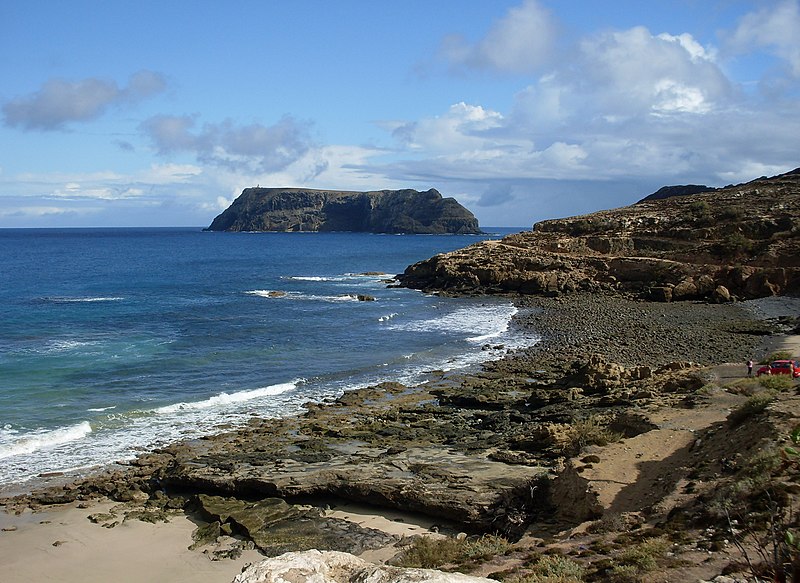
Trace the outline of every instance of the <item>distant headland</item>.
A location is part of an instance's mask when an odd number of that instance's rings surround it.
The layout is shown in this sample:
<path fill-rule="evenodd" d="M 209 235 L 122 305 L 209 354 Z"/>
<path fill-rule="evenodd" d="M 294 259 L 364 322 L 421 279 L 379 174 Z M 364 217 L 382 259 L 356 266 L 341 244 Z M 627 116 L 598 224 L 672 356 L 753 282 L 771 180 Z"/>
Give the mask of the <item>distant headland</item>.
<path fill-rule="evenodd" d="M 347 231 L 354 232 L 426 234 L 481 234 L 478 221 L 471 212 L 451 197 L 444 198 L 435 188 L 422 192 L 411 189 L 397 190 L 383 190 L 363 192 L 293 188 L 266 188 L 257 187 L 246 189 L 227 209 L 215 218 L 207 230 L 212 231 L 277 231 L 281 232 L 318 231 Z"/>

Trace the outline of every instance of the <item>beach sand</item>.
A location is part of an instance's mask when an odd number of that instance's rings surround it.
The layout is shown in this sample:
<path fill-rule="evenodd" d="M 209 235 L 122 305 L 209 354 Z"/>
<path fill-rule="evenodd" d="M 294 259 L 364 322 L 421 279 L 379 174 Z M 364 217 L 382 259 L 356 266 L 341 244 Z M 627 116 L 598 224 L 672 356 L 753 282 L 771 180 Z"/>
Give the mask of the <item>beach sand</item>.
<path fill-rule="evenodd" d="M 19 515 L 0 512 L 0 581 L 7 583 L 53 582 L 66 583 L 141 583 L 145 582 L 196 583 L 228 583 L 247 565 L 265 558 L 257 550 L 246 551 L 237 559 L 213 560 L 201 550 L 189 550 L 195 525 L 188 517 L 179 514 L 167 523 L 152 523 L 128 520 L 112 528 L 106 528 L 89 520 L 89 515 L 107 512 L 119 503 L 105 501 L 87 504 L 85 509 L 74 505 L 54 507 L 42 512 L 26 511 Z M 423 534 L 434 535 L 432 519 L 390 510 L 378 514 L 375 509 L 348 503 L 339 503 L 325 515 L 343 519 L 401 537 Z M 390 547 L 366 552 L 361 555 L 365 560 L 378 563 L 386 561 L 396 553 L 397 549 Z"/>
<path fill-rule="evenodd" d="M 245 565 L 264 558 L 256 551 L 246 551 L 239 559 L 214 561 L 201 552 L 188 550 L 195 524 L 186 516 L 177 516 L 168 523 L 152 524 L 130 519 L 110 529 L 90 522 L 87 517 L 92 513 L 106 512 L 118 503 L 102 502 L 79 508 L 73 505 L 35 513 L 27 511 L 20 515 L 0 513 L 0 578 L 4 583 L 40 582 L 126 583 L 159 582 L 225 583 L 232 580 Z"/>

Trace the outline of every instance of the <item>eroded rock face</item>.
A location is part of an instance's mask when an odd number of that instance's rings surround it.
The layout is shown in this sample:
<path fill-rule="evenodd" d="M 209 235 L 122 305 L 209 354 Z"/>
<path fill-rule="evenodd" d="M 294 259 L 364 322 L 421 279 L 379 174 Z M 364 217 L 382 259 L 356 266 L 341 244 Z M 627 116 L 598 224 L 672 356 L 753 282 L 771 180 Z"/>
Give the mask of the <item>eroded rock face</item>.
<path fill-rule="evenodd" d="M 477 218 L 453 198 L 444 198 L 435 188 L 424 192 L 409 189 L 360 192 L 283 188 L 248 188 L 222 213 L 214 219 L 208 230 L 214 231 L 341 231 L 387 233 L 450 234 L 480 234 Z"/>
<path fill-rule="evenodd" d="M 234 579 L 232 583 L 285 583 L 289 581 L 312 581 L 316 583 L 358 583 L 362 582 L 387 583 L 413 583 L 417 582 L 444 583 L 490 583 L 494 580 L 457 573 L 450 573 L 429 569 L 408 569 L 370 563 L 350 554 L 332 551 L 324 552 L 311 550 L 304 552 L 295 552 L 268 559 L 247 567 Z"/>
<path fill-rule="evenodd" d="M 790 173 L 703 193 L 643 201 L 629 207 L 537 223 L 532 231 L 511 235 L 500 241 L 484 241 L 455 252 L 438 255 L 407 268 L 398 278 L 405 287 L 450 293 L 515 293 L 550 296 L 579 291 L 611 291 L 657 301 L 671 301 L 709 299 L 716 302 L 800 293 L 800 168 Z"/>

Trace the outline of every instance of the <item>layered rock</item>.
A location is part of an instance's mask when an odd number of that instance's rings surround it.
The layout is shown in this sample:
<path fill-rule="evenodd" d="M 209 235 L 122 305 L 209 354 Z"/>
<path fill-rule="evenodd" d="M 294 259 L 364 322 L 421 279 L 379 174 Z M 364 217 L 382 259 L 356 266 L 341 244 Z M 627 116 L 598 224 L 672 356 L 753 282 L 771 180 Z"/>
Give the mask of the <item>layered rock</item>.
<path fill-rule="evenodd" d="M 403 286 L 426 290 L 456 293 L 516 293 L 551 296 L 574 291 L 609 291 L 632 294 L 659 301 L 685 300 L 706 298 L 721 302 L 737 298 L 754 298 L 800 292 L 800 169 L 783 175 L 707 192 L 642 201 L 632 206 L 575 217 L 539 222 L 532 231 L 511 235 L 499 241 L 484 241 L 464 249 L 440 255 L 409 267 L 399 278 Z"/>
<path fill-rule="evenodd" d="M 453 198 L 444 198 L 435 188 L 422 192 L 409 189 L 360 192 L 290 188 L 258 188 L 246 188 L 229 208 L 214 219 L 208 230 L 214 231 L 342 231 L 384 233 L 445 234 L 477 234 L 481 232 L 476 217 Z"/>

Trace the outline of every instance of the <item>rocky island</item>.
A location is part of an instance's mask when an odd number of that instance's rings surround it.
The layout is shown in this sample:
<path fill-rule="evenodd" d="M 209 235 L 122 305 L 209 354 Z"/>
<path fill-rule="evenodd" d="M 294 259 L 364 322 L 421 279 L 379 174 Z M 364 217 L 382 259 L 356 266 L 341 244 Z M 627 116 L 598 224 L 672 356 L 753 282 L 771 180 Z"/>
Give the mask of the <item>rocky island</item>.
<path fill-rule="evenodd" d="M 75 523 L 61 532 L 46 519 L 31 527 L 28 513 L 67 505 L 81 512 L 82 527 L 124 532 L 132 523 L 170 521 L 188 514 L 197 526 L 184 545 L 221 563 L 271 557 L 236 576 L 237 583 L 289 580 L 348 581 L 499 581 L 535 583 L 710 581 L 786 580 L 786 573 L 800 572 L 800 493 L 800 400 L 797 381 L 788 375 L 746 376 L 745 360 L 800 357 L 800 300 L 797 296 L 800 173 L 796 172 L 739 186 L 645 202 L 622 209 L 541 223 L 531 232 L 479 244 L 411 266 L 401 278 L 403 284 L 446 294 L 504 293 L 520 308 L 513 325 L 543 337 L 537 345 L 513 351 L 492 344 L 482 347 L 494 357 L 479 370 L 466 372 L 431 371 L 429 381 L 414 387 L 391 381 L 307 406 L 304 415 L 282 419 L 254 419 L 245 427 L 164 447 L 85 479 L 51 478 L 51 486 L 23 496 L 0 499 L 9 513 L 0 535 L 8 573 L 17 573 L 19 581 L 39 579 L 55 547 L 81 549 L 86 535 Z M 29 568 L 14 562 L 28 533 L 40 549 Z"/>
<path fill-rule="evenodd" d="M 207 231 L 341 231 L 385 233 L 432 234 L 481 234 L 477 218 L 453 198 L 444 198 L 435 188 L 422 192 L 410 189 L 361 192 L 291 188 L 246 188 L 229 208 L 215 218 Z"/>

